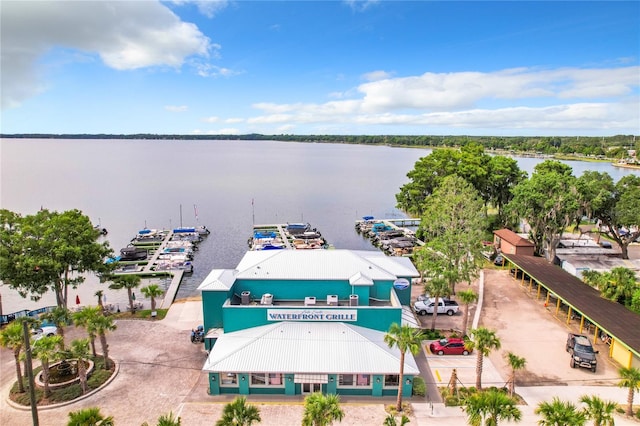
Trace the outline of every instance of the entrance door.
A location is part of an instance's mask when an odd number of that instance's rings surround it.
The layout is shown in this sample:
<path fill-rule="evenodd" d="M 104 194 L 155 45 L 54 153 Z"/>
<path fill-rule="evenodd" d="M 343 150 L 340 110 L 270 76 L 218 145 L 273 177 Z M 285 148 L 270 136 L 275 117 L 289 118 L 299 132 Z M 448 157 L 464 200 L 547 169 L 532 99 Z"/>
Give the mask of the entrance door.
<path fill-rule="evenodd" d="M 302 394 L 310 394 L 316 392 L 320 392 L 321 390 L 321 384 L 319 383 L 302 383 Z"/>

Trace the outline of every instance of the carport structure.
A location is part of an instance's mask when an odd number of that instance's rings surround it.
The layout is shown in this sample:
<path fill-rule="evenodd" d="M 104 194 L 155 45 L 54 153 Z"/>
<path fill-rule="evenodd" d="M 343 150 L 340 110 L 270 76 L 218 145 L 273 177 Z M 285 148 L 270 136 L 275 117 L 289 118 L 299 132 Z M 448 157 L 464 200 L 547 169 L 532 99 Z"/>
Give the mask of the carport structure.
<path fill-rule="evenodd" d="M 523 286 L 528 285 L 531 292 L 536 286 L 536 299 L 545 298 L 545 306 L 549 306 L 552 298 L 556 299 L 555 304 L 555 315 L 558 316 L 562 308 L 566 305 L 566 324 L 570 323 L 575 313 L 580 316 L 579 333 L 585 331 L 591 335 L 595 344 L 600 335 L 604 336 L 605 342 L 609 344 L 609 356 L 625 367 L 633 367 L 640 368 L 640 315 L 636 314 L 620 304 L 601 297 L 599 291 L 586 284 L 579 279 L 555 265 L 549 264 L 545 258 L 524 255 L 503 254 L 514 276 Z M 546 294 L 542 294 L 543 288 Z"/>

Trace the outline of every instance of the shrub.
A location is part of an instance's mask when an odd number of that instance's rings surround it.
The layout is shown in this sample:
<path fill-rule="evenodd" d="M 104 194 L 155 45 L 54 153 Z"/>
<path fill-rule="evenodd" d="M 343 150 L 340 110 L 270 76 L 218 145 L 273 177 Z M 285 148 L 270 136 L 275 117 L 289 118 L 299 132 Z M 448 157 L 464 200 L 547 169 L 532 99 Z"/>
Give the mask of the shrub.
<path fill-rule="evenodd" d="M 418 396 L 422 396 L 423 398 L 426 394 L 426 385 L 423 378 L 418 376 L 415 376 L 413 382 L 413 395 Z"/>
<path fill-rule="evenodd" d="M 460 399 L 456 396 L 447 396 L 444 401 L 446 407 L 447 406 L 459 406 L 460 404 Z"/>
<path fill-rule="evenodd" d="M 423 333 L 425 337 L 425 340 L 438 340 L 445 337 L 443 334 L 441 334 L 438 330 L 434 330 L 426 329 L 428 330 L 423 330 Z"/>

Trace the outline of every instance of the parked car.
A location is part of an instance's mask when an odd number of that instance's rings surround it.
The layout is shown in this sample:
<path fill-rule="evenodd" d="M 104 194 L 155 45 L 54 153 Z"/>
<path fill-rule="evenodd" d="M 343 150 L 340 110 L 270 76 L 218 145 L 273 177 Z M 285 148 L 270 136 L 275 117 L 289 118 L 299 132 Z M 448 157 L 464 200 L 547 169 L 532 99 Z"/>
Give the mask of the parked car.
<path fill-rule="evenodd" d="M 53 336 L 57 334 L 58 330 L 56 326 L 52 325 L 44 325 L 40 327 L 31 331 L 32 335 L 33 341 L 36 341 L 40 339 L 45 336 Z"/>
<path fill-rule="evenodd" d="M 594 351 L 593 347 L 587 336 L 572 333 L 568 333 L 568 336 L 566 344 L 566 351 L 570 353 L 571 356 L 570 365 L 573 368 L 579 367 L 591 369 L 592 372 L 596 373 L 597 363 L 596 355 L 599 351 Z"/>
<path fill-rule="evenodd" d="M 458 312 L 459 306 L 457 302 L 455 301 L 440 298 L 437 309 L 438 314 L 445 314 L 451 316 Z M 433 314 L 435 306 L 435 299 L 429 299 L 415 302 L 413 307 L 415 312 L 421 315 Z"/>
<path fill-rule="evenodd" d="M 431 352 L 438 355 L 468 355 L 473 351 L 465 347 L 465 340 L 461 338 L 446 338 L 436 341 L 432 342 L 429 347 Z"/>

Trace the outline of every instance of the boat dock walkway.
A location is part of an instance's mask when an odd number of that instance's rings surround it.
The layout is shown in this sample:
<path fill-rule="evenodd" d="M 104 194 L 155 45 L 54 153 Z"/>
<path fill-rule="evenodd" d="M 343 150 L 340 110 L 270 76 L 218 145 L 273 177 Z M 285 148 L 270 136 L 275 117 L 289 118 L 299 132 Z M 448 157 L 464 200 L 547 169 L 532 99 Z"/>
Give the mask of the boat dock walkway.
<path fill-rule="evenodd" d="M 164 309 L 168 309 L 170 307 L 174 300 L 180 285 L 184 272 L 183 270 L 172 270 L 172 280 L 165 294 L 162 302 L 158 308 Z"/>
<path fill-rule="evenodd" d="M 143 267 L 142 272 L 145 273 L 153 272 L 151 268 L 156 266 L 159 256 L 162 252 L 167 246 L 168 242 L 172 239 L 173 235 L 173 231 L 169 230 L 161 243 L 155 250 L 152 255 L 147 264 Z"/>

